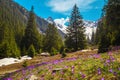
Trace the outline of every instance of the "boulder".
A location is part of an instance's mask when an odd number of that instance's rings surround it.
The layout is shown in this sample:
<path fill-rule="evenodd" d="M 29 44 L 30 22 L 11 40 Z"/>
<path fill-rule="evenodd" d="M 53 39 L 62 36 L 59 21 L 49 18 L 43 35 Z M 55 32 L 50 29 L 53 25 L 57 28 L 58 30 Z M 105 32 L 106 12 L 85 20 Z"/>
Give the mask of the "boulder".
<path fill-rule="evenodd" d="M 44 52 L 39 55 L 43 56 L 47 56 L 46 57 L 51 55 L 47 52 Z"/>

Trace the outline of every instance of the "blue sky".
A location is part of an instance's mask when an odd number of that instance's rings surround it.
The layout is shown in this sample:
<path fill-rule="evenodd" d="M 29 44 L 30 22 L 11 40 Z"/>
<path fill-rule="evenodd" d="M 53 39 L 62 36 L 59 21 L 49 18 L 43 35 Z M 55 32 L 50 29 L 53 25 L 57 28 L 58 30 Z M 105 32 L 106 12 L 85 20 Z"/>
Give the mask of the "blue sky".
<path fill-rule="evenodd" d="M 30 10 L 32 5 L 34 6 L 34 12 L 39 16 L 43 18 L 48 18 L 50 16 L 54 19 L 65 18 L 69 17 L 74 4 L 78 4 L 77 5 L 79 8 L 80 12 L 83 17 L 83 19 L 88 20 L 94 21 L 99 19 L 101 17 L 102 9 L 104 5 L 104 0 L 13 0 L 18 3 L 27 9 Z"/>

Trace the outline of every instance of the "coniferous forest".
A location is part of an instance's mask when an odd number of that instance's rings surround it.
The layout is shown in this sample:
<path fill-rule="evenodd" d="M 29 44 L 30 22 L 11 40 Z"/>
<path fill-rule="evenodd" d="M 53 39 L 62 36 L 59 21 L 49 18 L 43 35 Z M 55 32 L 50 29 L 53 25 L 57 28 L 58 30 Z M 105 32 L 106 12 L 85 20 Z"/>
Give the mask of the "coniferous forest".
<path fill-rule="evenodd" d="M 44 19 L 36 15 L 34 10 L 34 6 L 31 6 L 31 10 L 29 11 L 12 0 L 0 0 L 0 59 L 6 58 L 10 58 L 11 57 L 20 59 L 22 56 L 26 56 L 26 55 L 34 59 L 35 57 L 35 59 L 44 52 L 50 54 L 49 58 L 45 56 L 41 58 L 41 56 L 39 59 L 45 58 L 44 60 L 40 60 L 42 61 L 50 58 L 51 62 L 49 60 L 40 64 L 33 66 L 30 66 L 30 64 L 34 64 L 29 62 L 29 67 L 27 63 L 27 62 L 22 63 L 22 65 L 25 69 L 18 71 L 18 76 L 17 74 L 15 75 L 19 77 L 12 76 L 11 75 L 9 79 L 9 75 L 5 75 L 4 78 L 5 79 L 1 78 L 0 79 L 7 80 L 33 80 L 29 78 L 26 77 L 30 76 L 28 69 L 32 71 L 35 77 L 36 74 L 36 76 L 40 75 L 38 79 L 32 79 L 35 80 L 88 80 L 119 80 L 120 78 L 120 64 L 119 66 L 120 60 L 120 50 L 119 52 L 120 46 L 120 0 L 105 0 L 105 4 L 102 10 L 101 18 L 98 21 L 96 30 L 92 30 L 92 34 L 91 37 L 87 36 L 85 33 L 85 25 L 79 8 L 77 4 L 74 4 L 73 8 L 72 8 L 69 20 L 68 26 L 66 29 L 67 33 L 63 36 L 63 32 L 62 35 L 60 31 L 56 26 L 55 23 L 50 23 L 48 22 Z M 90 48 L 90 52 L 81 52 L 84 50 L 89 50 Z M 60 58 L 57 59 L 56 56 L 59 57 L 60 54 Z M 26 73 L 22 72 L 26 70 Z M 112 52 L 112 51 L 116 51 L 117 52 Z M 21 79 L 20 76 L 21 76 L 23 77 Z M 47 71 L 47 73 L 44 72 Z M 49 76 L 44 76 L 47 75 Z"/>

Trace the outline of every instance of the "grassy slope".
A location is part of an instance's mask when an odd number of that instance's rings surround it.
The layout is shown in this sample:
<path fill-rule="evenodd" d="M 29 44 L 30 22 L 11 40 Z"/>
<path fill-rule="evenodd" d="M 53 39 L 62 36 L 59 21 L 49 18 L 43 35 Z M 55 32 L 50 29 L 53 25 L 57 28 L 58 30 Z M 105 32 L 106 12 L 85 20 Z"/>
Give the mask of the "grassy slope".
<path fill-rule="evenodd" d="M 37 57 L 32 60 L 28 61 L 29 64 L 39 63 L 43 62 L 47 62 L 50 61 L 50 63 L 48 64 L 43 65 L 39 65 L 39 67 L 30 66 L 29 68 L 25 69 L 14 74 L 9 77 L 13 78 L 14 80 L 25 79 L 30 78 L 31 75 L 37 76 L 38 80 L 44 79 L 47 80 L 77 80 L 101 80 L 103 78 L 109 80 L 119 80 L 120 76 L 120 69 L 119 71 L 120 66 L 119 61 L 120 63 L 120 51 L 115 51 L 108 54 L 107 53 L 99 55 L 97 55 L 96 56 L 95 51 L 89 52 L 78 52 L 80 51 L 71 54 L 68 54 L 66 58 L 62 59 L 60 59 L 60 55 L 55 56 L 51 57 Z M 56 60 L 58 61 L 53 61 Z"/>

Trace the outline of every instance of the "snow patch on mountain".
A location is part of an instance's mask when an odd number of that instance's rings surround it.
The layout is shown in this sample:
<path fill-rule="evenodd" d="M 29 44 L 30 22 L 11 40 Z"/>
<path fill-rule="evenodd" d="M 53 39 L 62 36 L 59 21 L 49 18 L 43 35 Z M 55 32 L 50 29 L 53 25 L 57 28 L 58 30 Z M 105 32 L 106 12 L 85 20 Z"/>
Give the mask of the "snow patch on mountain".
<path fill-rule="evenodd" d="M 70 21 L 69 20 L 68 16 L 65 20 L 64 18 L 59 19 L 55 19 L 54 22 L 55 22 L 58 29 L 62 31 L 62 32 L 66 34 L 68 32 L 66 30 L 67 26 L 65 24 Z"/>
<path fill-rule="evenodd" d="M 48 17 L 46 20 L 48 23 L 53 24 L 54 24 L 54 21 L 52 17 Z"/>
<path fill-rule="evenodd" d="M 96 32 L 97 24 L 97 22 L 93 21 L 88 21 L 84 20 L 83 23 L 84 21 L 84 26 L 86 31 L 85 32 L 86 36 L 89 36 L 91 38 L 93 30 L 95 32 Z"/>

